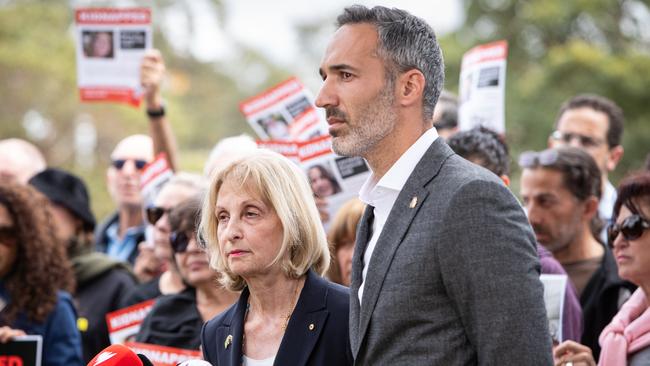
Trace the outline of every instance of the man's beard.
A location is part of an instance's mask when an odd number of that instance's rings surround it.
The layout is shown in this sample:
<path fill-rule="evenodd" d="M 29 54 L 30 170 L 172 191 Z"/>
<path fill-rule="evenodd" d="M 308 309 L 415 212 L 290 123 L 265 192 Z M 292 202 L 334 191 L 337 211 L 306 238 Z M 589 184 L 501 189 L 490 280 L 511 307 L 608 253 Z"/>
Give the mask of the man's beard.
<path fill-rule="evenodd" d="M 326 112 L 328 117 L 332 116 L 345 120 L 348 129 L 344 135 L 337 136 L 333 134 L 332 145 L 333 151 L 339 155 L 344 156 L 364 156 L 392 131 L 396 125 L 397 119 L 394 108 L 393 82 L 386 82 L 383 88 L 365 105 L 360 107 L 358 111 L 356 123 L 352 125 L 346 114 L 335 107 L 328 108 Z"/>

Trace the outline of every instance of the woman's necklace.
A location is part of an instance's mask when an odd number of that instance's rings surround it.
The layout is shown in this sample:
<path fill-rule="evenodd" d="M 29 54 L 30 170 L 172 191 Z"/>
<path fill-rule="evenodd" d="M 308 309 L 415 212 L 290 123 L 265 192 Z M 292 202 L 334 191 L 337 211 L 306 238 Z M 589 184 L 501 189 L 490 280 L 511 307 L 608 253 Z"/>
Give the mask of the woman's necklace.
<path fill-rule="evenodd" d="M 298 290 L 300 287 L 300 283 L 298 282 L 294 290 L 293 296 L 293 300 L 290 305 L 287 311 L 283 317 L 284 321 L 281 327 L 282 332 L 285 332 L 292 314 L 298 301 L 299 295 Z M 247 301 L 244 317 L 244 331 L 242 337 L 243 344 L 245 345 L 245 340 L 246 336 L 245 331 L 245 324 L 247 319 L 250 312 L 250 301 Z"/>

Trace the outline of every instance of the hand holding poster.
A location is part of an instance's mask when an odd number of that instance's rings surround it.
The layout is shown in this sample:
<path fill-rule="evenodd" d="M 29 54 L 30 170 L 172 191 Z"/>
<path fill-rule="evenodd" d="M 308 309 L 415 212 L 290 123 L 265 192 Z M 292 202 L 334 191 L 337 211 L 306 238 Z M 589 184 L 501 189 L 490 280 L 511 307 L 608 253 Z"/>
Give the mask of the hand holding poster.
<path fill-rule="evenodd" d="M 317 112 L 311 95 L 301 82 L 295 76 L 267 90 L 260 94 L 240 103 L 240 109 L 253 129 L 262 140 L 281 140 L 302 141 L 328 134 L 328 127 L 326 122 Z"/>
<path fill-rule="evenodd" d="M 505 87 L 506 65 L 508 46 L 506 41 L 499 41 L 488 44 L 476 46 L 464 54 L 460 74 L 459 99 L 459 130 L 464 131 L 479 126 L 483 126 L 491 129 L 500 134 L 505 133 Z"/>
<path fill-rule="evenodd" d="M 6 343 L 0 343 L 0 366 L 40 366 L 42 358 L 42 336 L 38 335 L 29 335 L 17 337 Z"/>
<path fill-rule="evenodd" d="M 147 8 L 117 9 L 105 8 L 76 9 L 77 57 L 77 80 L 81 101 L 111 101 L 128 103 L 136 106 L 140 104 L 141 97 L 139 72 L 141 60 L 146 49 L 150 48 L 152 43 L 151 26 L 151 11 Z"/>

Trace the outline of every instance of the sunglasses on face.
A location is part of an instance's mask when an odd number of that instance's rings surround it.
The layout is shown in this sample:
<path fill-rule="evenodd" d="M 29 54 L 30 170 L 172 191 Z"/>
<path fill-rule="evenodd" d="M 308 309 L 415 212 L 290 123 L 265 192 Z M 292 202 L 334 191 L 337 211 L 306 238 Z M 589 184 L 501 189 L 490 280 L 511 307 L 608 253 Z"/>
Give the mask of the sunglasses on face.
<path fill-rule="evenodd" d="M 0 227 L 0 244 L 4 244 L 6 245 L 15 243 L 17 239 L 17 231 L 15 227 L 11 226 L 4 226 Z"/>
<path fill-rule="evenodd" d="M 155 225 L 166 212 L 168 215 L 171 210 L 171 208 L 165 208 L 153 206 L 152 206 L 145 208 L 145 212 L 147 220 L 151 225 Z"/>
<path fill-rule="evenodd" d="M 170 242 L 172 250 L 176 253 L 183 253 L 186 251 L 190 241 L 190 237 L 184 232 L 172 232 L 170 235 Z"/>
<path fill-rule="evenodd" d="M 585 148 L 592 148 L 597 147 L 601 145 L 605 142 L 604 140 L 580 134 L 574 133 L 567 133 L 556 130 L 551 134 L 551 138 L 555 140 L 563 143 L 568 145 L 574 140 L 578 141 L 579 145 Z"/>
<path fill-rule="evenodd" d="M 113 160 L 112 161 L 112 166 L 119 170 L 123 169 L 123 168 L 127 161 L 133 161 L 134 165 L 137 170 L 141 170 L 146 166 L 147 162 L 148 161 L 137 159 L 115 159 Z"/>
<path fill-rule="evenodd" d="M 614 247 L 614 243 L 619 234 L 622 234 L 624 239 L 627 241 L 635 240 L 642 236 L 645 230 L 650 229 L 650 221 L 637 214 L 628 217 L 619 224 L 617 223 L 613 224 L 608 227 L 608 245 L 612 250 Z"/>
<path fill-rule="evenodd" d="M 172 232 L 170 235 L 170 242 L 172 249 L 175 253 L 183 253 L 186 251 L 192 237 L 194 233 L 189 234 L 185 232 Z M 197 233 L 195 237 L 196 243 L 200 249 L 205 250 L 206 248 L 206 244 L 201 234 Z"/>
<path fill-rule="evenodd" d="M 557 162 L 559 155 L 557 150 L 552 149 L 548 149 L 540 152 L 530 151 L 523 152 L 520 156 L 518 161 L 519 165 L 523 168 L 533 168 L 539 166 L 549 166 L 554 164 Z"/>

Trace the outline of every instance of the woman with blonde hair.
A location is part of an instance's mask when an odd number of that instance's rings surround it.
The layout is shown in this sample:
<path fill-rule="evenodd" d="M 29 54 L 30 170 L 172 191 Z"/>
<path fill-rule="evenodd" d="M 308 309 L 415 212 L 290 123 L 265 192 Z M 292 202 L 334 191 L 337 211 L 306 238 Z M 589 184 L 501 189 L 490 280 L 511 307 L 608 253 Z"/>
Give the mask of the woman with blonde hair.
<path fill-rule="evenodd" d="M 349 296 L 347 289 L 321 278 L 329 266 L 330 258 L 326 238 L 309 184 L 300 169 L 287 159 L 276 153 L 261 149 L 234 162 L 213 176 L 203 207 L 200 229 L 211 255 L 211 265 L 222 274 L 220 281 L 230 291 L 242 291 L 237 303 L 223 313 L 206 323 L 201 336 L 204 358 L 215 365 L 352 365 L 348 331 Z"/>

